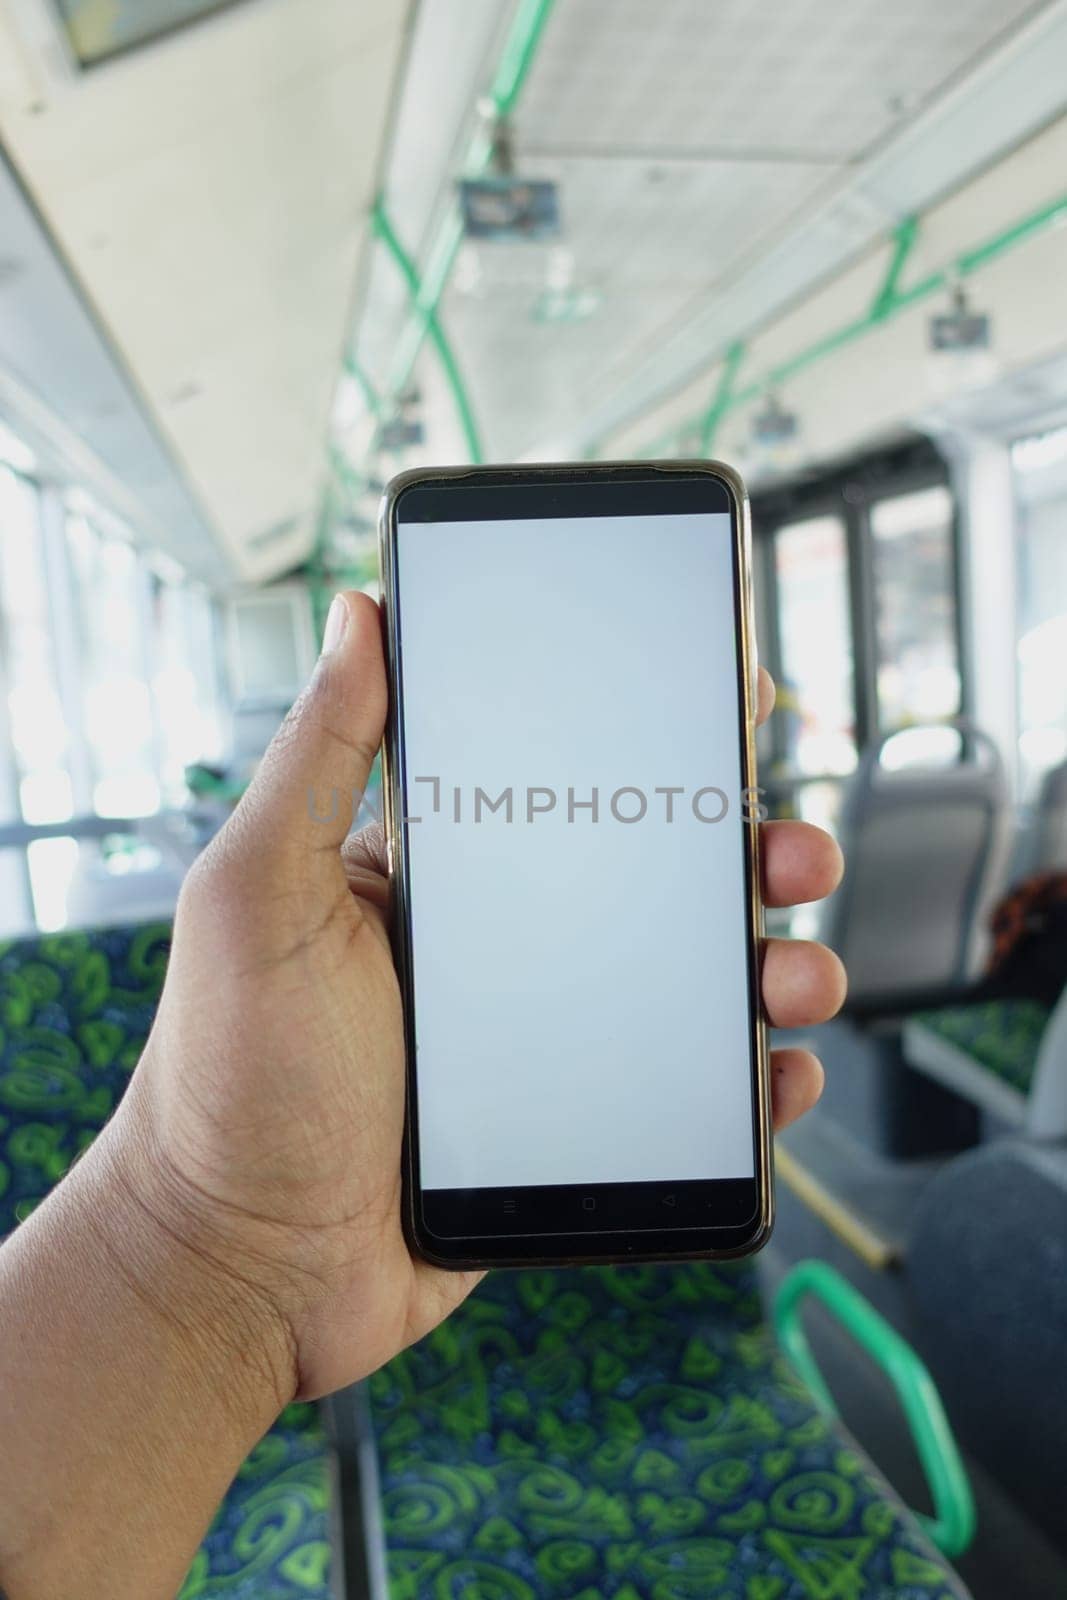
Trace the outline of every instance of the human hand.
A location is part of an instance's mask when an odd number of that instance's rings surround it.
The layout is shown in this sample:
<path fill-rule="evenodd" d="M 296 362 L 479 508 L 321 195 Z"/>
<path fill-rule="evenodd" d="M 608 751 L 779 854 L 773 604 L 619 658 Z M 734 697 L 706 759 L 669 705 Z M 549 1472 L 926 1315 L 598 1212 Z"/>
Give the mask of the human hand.
<path fill-rule="evenodd" d="M 244 800 L 191 872 L 181 895 L 167 980 L 154 1031 L 117 1121 L 129 1130 L 128 1180 L 160 1230 L 185 1244 L 212 1279 L 214 1303 L 224 1303 L 228 1281 L 239 1296 L 246 1328 L 250 1305 L 262 1307 L 264 1338 L 276 1342 L 276 1370 L 289 1373 L 292 1392 L 309 1399 L 361 1378 L 437 1324 L 469 1292 L 478 1275 L 437 1269 L 410 1256 L 400 1225 L 400 1164 L 405 1088 L 402 1012 L 386 930 L 387 882 L 380 829 L 345 839 L 352 812 L 343 802 L 330 823 L 312 815 L 307 796 L 362 793 L 383 732 L 387 695 L 377 608 L 355 592 L 335 601 L 343 627 L 268 752 Z M 844 977 L 837 958 L 816 943 L 769 940 L 763 964 L 763 998 L 770 1021 L 800 1027 L 827 1019 L 844 999 Z M 764 899 L 772 907 L 820 898 L 837 886 L 841 855 L 829 836 L 802 822 L 773 822 L 763 827 Z M 775 1125 L 783 1127 L 813 1105 L 822 1087 L 821 1067 L 807 1051 L 774 1051 L 772 1077 Z M 770 713 L 774 687 L 762 674 L 760 721 Z"/>

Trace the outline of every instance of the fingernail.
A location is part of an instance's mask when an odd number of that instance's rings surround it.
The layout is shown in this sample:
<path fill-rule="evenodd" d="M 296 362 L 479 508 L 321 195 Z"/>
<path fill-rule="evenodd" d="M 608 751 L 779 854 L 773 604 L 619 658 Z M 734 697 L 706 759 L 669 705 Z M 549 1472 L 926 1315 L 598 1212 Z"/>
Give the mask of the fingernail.
<path fill-rule="evenodd" d="M 334 597 L 329 610 L 325 627 L 321 650 L 321 655 L 328 655 L 340 646 L 347 628 L 349 617 L 349 608 L 344 596 L 339 593 Z"/>

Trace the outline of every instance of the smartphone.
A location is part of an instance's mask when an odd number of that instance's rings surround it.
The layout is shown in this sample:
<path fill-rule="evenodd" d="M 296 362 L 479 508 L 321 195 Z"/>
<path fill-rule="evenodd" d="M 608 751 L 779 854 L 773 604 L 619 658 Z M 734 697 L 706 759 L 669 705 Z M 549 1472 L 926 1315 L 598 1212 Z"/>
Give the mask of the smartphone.
<path fill-rule="evenodd" d="M 380 521 L 383 618 L 391 701 L 383 758 L 384 805 L 392 887 L 392 933 L 405 1013 L 407 1065 L 403 1222 L 413 1251 L 440 1266 L 460 1268 L 730 1257 L 756 1250 L 769 1236 L 773 1211 L 767 1047 L 759 994 L 760 917 L 755 737 L 756 687 L 747 498 L 737 473 L 715 462 L 511 466 L 404 472 L 386 488 Z"/>

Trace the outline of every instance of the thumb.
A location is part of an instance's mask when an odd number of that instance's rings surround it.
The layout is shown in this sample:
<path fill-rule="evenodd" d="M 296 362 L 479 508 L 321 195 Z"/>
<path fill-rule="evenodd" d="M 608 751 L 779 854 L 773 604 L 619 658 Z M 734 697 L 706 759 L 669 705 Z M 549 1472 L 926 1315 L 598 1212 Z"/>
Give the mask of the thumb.
<path fill-rule="evenodd" d="M 260 860 L 271 860 L 272 872 L 289 871 L 304 878 L 321 872 L 343 878 L 338 849 L 352 825 L 382 738 L 388 700 L 378 605 L 359 591 L 337 593 L 328 614 L 322 652 L 309 685 L 295 703 L 266 752 L 253 781 L 231 821 L 234 830 Z"/>

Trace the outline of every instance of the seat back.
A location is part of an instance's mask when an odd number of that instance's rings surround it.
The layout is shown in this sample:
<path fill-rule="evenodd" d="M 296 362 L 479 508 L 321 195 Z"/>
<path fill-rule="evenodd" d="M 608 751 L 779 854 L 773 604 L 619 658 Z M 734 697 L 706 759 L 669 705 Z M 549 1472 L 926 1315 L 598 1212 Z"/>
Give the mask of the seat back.
<path fill-rule="evenodd" d="M 1065 990 L 1050 1015 L 1042 1037 L 1031 1084 L 1026 1112 L 1026 1132 L 1035 1139 L 1052 1142 L 1067 1141 L 1067 990 Z"/>
<path fill-rule="evenodd" d="M 171 929 L 167 922 L 41 936 L 0 943 L 0 1240 L 25 1218 L 62 1177 L 111 1114 L 125 1090 L 148 1035 L 164 980 Z M 179 1591 L 179 1600 L 248 1600 L 337 1600 L 342 1570 L 331 1543 L 335 1504 L 333 1460 L 317 1407 L 298 1404 L 288 1407 L 241 1467 Z"/>
<path fill-rule="evenodd" d="M 1002 877 L 1009 826 L 1006 789 L 1000 757 L 990 738 L 975 729 L 958 724 L 966 758 L 951 766 L 887 769 L 880 760 L 889 735 L 865 752 L 846 796 L 842 820 L 842 842 L 847 865 L 844 883 L 825 905 L 821 935 L 843 959 L 849 972 L 849 1004 L 868 1008 L 940 995 L 973 979 L 984 957 L 984 918 Z"/>
<path fill-rule="evenodd" d="M 1045 775 L 1032 813 L 1026 855 L 1026 872 L 1033 873 L 1044 871 L 1067 870 L 1067 761 L 1050 769 Z"/>
<path fill-rule="evenodd" d="M 48 935 L 6 942 L 0 952 L 0 1239 L 50 1190 L 110 1116 L 123 1093 L 146 1041 L 163 983 L 171 931 L 168 923 Z"/>

